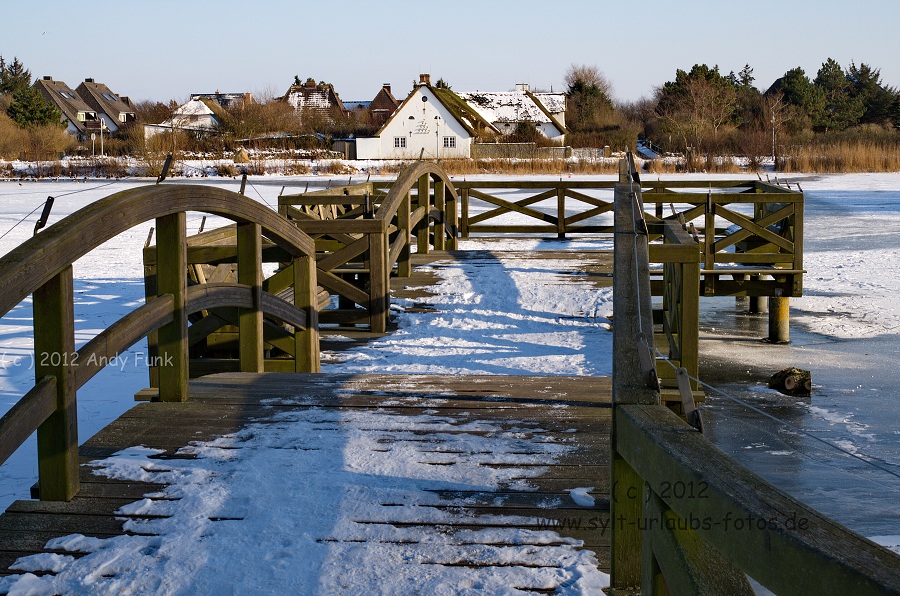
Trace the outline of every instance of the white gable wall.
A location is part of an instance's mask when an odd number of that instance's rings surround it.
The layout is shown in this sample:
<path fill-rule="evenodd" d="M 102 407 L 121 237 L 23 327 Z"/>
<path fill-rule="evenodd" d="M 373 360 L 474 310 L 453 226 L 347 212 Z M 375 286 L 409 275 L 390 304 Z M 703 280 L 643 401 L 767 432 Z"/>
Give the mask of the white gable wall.
<path fill-rule="evenodd" d="M 383 129 L 379 137 L 357 138 L 357 159 L 417 159 L 421 155 L 424 159 L 447 158 L 468 158 L 470 154 L 471 137 L 463 125 L 456 120 L 427 87 L 419 86 L 408 100 L 398 110 Z M 447 144 L 456 146 L 445 147 L 445 139 Z"/>

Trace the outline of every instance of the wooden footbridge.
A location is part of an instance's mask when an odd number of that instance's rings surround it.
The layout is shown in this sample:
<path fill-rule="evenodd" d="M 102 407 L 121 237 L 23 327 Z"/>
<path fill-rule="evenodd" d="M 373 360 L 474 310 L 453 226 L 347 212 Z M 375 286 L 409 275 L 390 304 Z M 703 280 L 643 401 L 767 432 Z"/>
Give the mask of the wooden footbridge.
<path fill-rule="evenodd" d="M 600 568 L 612 572 L 611 593 L 751 593 L 747 575 L 777 593 L 900 594 L 900 557 L 829 520 L 731 461 L 697 432 L 698 312 L 701 295 L 770 296 L 777 312 L 802 291 L 802 193 L 759 182 L 642 183 L 630 160 L 623 161 L 618 182 L 452 182 L 437 164 L 419 162 L 407 167 L 392 184 L 367 183 L 280 197 L 278 214 L 236 193 L 201 186 L 152 185 L 114 194 L 77 212 L 0 258 L 0 314 L 32 295 L 34 305 L 35 385 L 0 421 L 0 462 L 37 431 L 39 481 L 32 500 L 15 502 L 0 518 L 0 574 L 22 573 L 9 566 L 22 556 L 49 551 L 49 539 L 74 532 L 103 538 L 127 533 L 122 522 L 142 516 L 119 511 L 127 502 L 162 494 L 160 485 L 110 479 L 90 474 L 84 464 L 137 444 L 159 449 L 164 460 L 192 441 L 211 439 L 285 412 L 312 408 L 387 412 L 410 417 L 409 432 L 424 439 L 419 453 L 451 466 L 455 453 L 445 451 L 420 414 L 437 411 L 450 420 L 487 419 L 502 432 L 540 433 L 541 440 L 572 446 L 565 454 L 534 462 L 511 478 L 530 482 L 461 492 L 431 487 L 460 517 L 443 532 L 502 527 L 520 528 L 518 545 L 556 520 L 558 541 L 534 540 L 534 549 L 559 545 L 569 537 L 595 554 Z M 416 263 L 466 257 L 456 249 L 459 237 L 510 234 L 557 235 L 612 234 L 615 254 L 593 255 L 595 279 L 614 283 L 614 377 L 449 377 L 422 375 L 326 375 L 319 372 L 320 346 L 333 331 L 363 340 L 389 331 L 390 295 L 414 296 L 423 284 Z M 74 337 L 72 263 L 116 234 L 155 219 L 157 243 L 145 251 L 147 302 L 76 351 Z M 140 403 L 80 447 L 77 443 L 76 393 L 104 362 L 147 336 L 155 368 Z M 236 225 L 187 238 L 184 215 L 193 210 L 231 218 Z M 533 582 L 524 571 L 510 586 L 552 594 L 565 580 Z M 391 513 L 391 502 L 379 518 L 354 521 L 400 527 L 425 523 Z M 492 563 L 464 558 L 436 560 L 432 564 L 477 567 Z M 588 501 L 569 494 L 575 487 L 593 487 Z M 499 467 L 511 465 L 487 453 L 481 465 Z M 427 556 L 428 543 L 403 547 Z M 528 561 L 514 561 L 514 569 L 527 569 Z"/>

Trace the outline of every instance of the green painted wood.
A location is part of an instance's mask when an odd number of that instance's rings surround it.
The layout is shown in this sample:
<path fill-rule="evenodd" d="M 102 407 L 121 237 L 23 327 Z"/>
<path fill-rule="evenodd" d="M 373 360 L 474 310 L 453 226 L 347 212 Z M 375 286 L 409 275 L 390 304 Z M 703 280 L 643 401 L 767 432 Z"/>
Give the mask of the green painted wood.
<path fill-rule="evenodd" d="M 242 372 L 259 372 L 263 370 L 263 314 L 261 308 L 262 276 L 262 254 L 261 231 L 259 224 L 253 223 L 240 223 L 237 227 L 237 249 L 238 283 L 250 287 L 253 303 L 250 308 L 241 308 L 239 316 L 239 358 Z"/>
<path fill-rule="evenodd" d="M 79 485 L 77 451 L 78 445 L 75 373 L 77 356 L 74 337 L 73 272 L 70 264 L 33 293 L 34 339 L 35 358 L 34 365 L 36 382 L 41 382 L 47 376 L 55 378 L 56 395 L 54 411 L 37 428 L 38 471 L 42 500 L 68 501 L 77 493 Z"/>
<path fill-rule="evenodd" d="M 157 237 L 157 295 L 172 295 L 172 321 L 158 329 L 158 366 L 160 397 L 161 401 L 170 401 L 183 402 L 188 400 L 188 318 L 186 310 L 187 287 L 186 276 L 187 269 L 186 248 L 186 215 L 183 211 L 161 217 L 156 219 Z"/>

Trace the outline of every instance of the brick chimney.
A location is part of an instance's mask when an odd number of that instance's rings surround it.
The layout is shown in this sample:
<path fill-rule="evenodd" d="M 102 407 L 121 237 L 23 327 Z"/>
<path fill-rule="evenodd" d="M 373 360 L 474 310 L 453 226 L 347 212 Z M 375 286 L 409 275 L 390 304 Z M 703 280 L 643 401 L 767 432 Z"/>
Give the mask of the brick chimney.
<path fill-rule="evenodd" d="M 383 83 L 383 90 L 385 90 L 389 95 L 391 92 L 391 84 L 389 83 Z"/>
<path fill-rule="evenodd" d="M 431 84 L 430 78 L 430 74 L 426 73 L 424 74 L 420 74 L 420 80 L 419 84 L 422 85 L 426 85 L 430 86 Z"/>

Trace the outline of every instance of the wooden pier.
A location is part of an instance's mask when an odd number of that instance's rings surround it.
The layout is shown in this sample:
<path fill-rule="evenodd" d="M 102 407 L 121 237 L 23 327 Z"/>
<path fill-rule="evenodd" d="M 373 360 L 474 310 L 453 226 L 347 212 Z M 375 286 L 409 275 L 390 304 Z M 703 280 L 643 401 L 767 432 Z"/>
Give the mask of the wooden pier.
<path fill-rule="evenodd" d="M 461 512 L 442 532 L 511 527 L 522 533 L 515 544 L 527 544 L 531 531 L 554 529 L 560 538 L 535 541 L 535 552 L 561 544 L 595 553 L 599 568 L 611 572 L 611 594 L 751 593 L 748 575 L 776 593 L 900 593 L 900 557 L 833 522 L 733 462 L 704 438 L 696 415 L 699 296 L 768 296 L 781 308 L 802 292 L 802 194 L 761 183 L 700 183 L 650 183 L 643 195 L 639 175 L 631 158 L 622 161 L 618 183 L 523 182 L 519 187 L 538 193 L 515 202 L 490 193 L 513 189 L 510 185 L 454 184 L 438 165 L 419 161 L 405 169 L 392 185 L 365 184 L 281 197 L 277 214 L 235 193 L 192 186 L 142 188 L 110 196 L 63 220 L 0 259 L 0 314 L 33 294 L 36 353 L 112 356 L 148 336 L 152 355 L 175 362 L 151 375 L 150 401 L 136 406 L 79 448 L 76 443 L 76 392 L 98 370 L 62 361 L 36 371 L 35 385 L 0 421 L 0 463 L 33 432 L 38 431 L 39 501 L 16 501 L 0 519 L 0 574 L 20 573 L 7 567 L 20 556 L 47 551 L 47 539 L 72 533 L 108 538 L 125 533 L 122 522 L 142 518 L 116 511 L 133 500 L 166 498 L 162 485 L 103 479 L 83 465 L 137 444 L 162 450 L 158 458 L 181 458 L 180 448 L 268 421 L 281 414 L 315 409 L 407 417 L 417 452 L 432 465 L 453 465 L 454 451 L 441 451 L 441 441 L 422 420 L 436 414 L 452 424 L 484 419 L 503 433 L 522 433 L 530 465 L 496 489 L 426 486 L 440 501 L 429 506 Z M 337 347 L 327 335 L 336 331 L 359 344 L 390 330 L 390 296 L 417 299 L 429 280 L 414 278 L 415 265 L 454 258 L 457 239 L 481 233 L 615 234 L 615 254 L 565 255 L 585 262 L 568 272 L 605 287 L 614 282 L 613 378 L 398 375 L 320 375 L 320 350 Z M 71 263 L 114 235 L 149 219 L 157 221 L 158 245 L 144 252 L 148 301 L 75 352 Z M 231 217 L 235 228 L 191 240 L 185 234 L 185 213 L 197 210 Z M 383 502 L 379 515 L 355 522 L 401 527 L 427 524 Z M 435 560 L 425 544 L 404 544 L 431 564 L 475 568 L 486 564 L 463 556 Z M 525 227 L 483 222 L 513 212 L 542 222 Z M 551 594 L 563 584 L 529 584 L 520 572 L 513 586 Z M 541 440 L 567 448 L 542 460 Z M 509 465 L 484 448 L 482 466 Z M 728 523 L 736 519 L 762 521 L 739 532 Z M 279 262 L 279 271 L 264 280 L 262 263 Z M 490 205 L 481 215 L 469 211 L 476 198 Z M 324 291 L 337 301 L 337 309 L 322 310 Z M 784 522 L 787 514 L 807 521 L 800 530 Z M 519 258 L 559 258 L 561 254 L 528 252 Z M 345 539 L 323 532 L 315 538 L 324 542 Z M 582 204 L 582 212 L 571 215 L 566 201 Z M 495 259 L 490 250 L 464 258 Z M 555 203 L 556 211 L 536 207 L 547 199 Z M 588 193 L 599 190 L 613 193 L 605 199 Z M 550 567 L 521 560 L 515 566 Z M 614 214 L 614 221 L 587 222 Z M 735 224 L 722 230 L 717 219 Z"/>
<path fill-rule="evenodd" d="M 430 438 L 435 432 L 422 422 L 427 414 L 462 423 L 486 420 L 503 431 L 529 434 L 535 440 L 571 446 L 571 450 L 559 457 L 547 457 L 531 466 L 536 470 L 520 475 L 532 488 L 502 487 L 498 490 L 446 490 L 440 482 L 428 490 L 438 493 L 462 520 L 443 531 L 518 527 L 524 536 L 560 524 L 559 535 L 583 541 L 583 547 L 596 553 L 601 568 L 608 571 L 609 536 L 597 528 L 608 519 L 608 465 L 611 385 L 609 378 L 476 376 L 453 377 L 421 375 L 334 375 L 275 373 L 224 373 L 190 381 L 190 402 L 175 404 L 158 402 L 138 404 L 80 447 L 80 462 L 84 465 L 136 444 L 163 450 L 159 460 L 174 456 L 180 447 L 237 431 L 249 423 L 264 424 L 280 414 L 313 408 L 328 410 L 359 410 L 410 417 L 405 431 L 422 437 L 422 458 L 439 454 L 442 460 L 433 465 L 450 464 L 454 454 L 442 451 L 440 438 Z M 75 532 L 104 538 L 125 533 L 121 527 L 126 519 L 141 519 L 115 512 L 123 505 L 164 490 L 164 486 L 112 480 L 92 473 L 93 468 L 82 465 L 80 495 L 68 502 L 16 501 L 0 519 L 0 573 L 11 573 L 6 567 L 22 556 L 44 551 L 47 540 Z M 398 507 L 387 504 L 378 519 L 353 521 L 413 527 L 417 522 L 406 517 L 391 519 Z M 578 505 L 567 489 L 593 486 L 594 507 Z M 424 561 L 432 544 L 403 544 L 405 549 L 419 550 Z M 440 564 L 455 566 L 480 565 L 476 560 L 442 560 Z M 500 458 L 488 455 L 482 466 L 510 466 Z M 302 490 L 304 478 L 283 478 Z M 519 586 L 525 589 L 545 588 L 552 593 L 554 586 Z M 287 398 L 303 395 L 302 405 Z M 330 535 L 321 535 L 319 541 L 336 540 Z M 328 461 L 341 454 L 321 454 Z"/>

